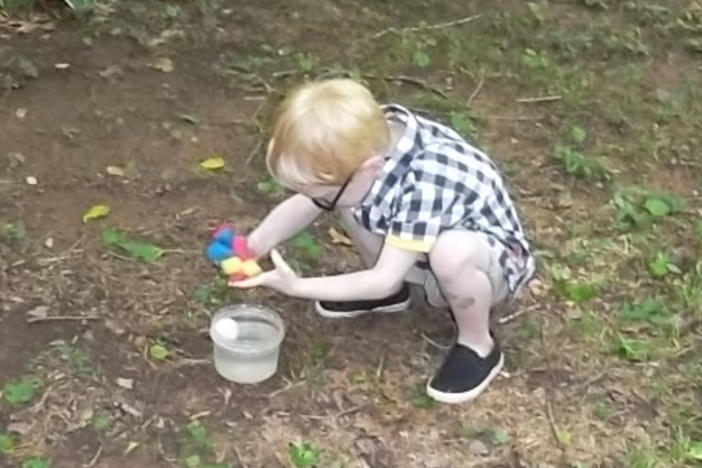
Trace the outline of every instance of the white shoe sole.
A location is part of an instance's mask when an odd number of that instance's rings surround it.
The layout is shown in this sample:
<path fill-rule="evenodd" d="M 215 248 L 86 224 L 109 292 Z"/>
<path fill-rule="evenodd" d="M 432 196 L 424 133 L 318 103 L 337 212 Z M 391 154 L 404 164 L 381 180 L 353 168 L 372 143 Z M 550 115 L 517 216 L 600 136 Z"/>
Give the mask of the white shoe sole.
<path fill-rule="evenodd" d="M 495 377 L 497 377 L 502 369 L 504 364 L 504 354 L 501 354 L 497 364 L 483 382 L 475 388 L 469 391 L 460 393 L 445 393 L 432 388 L 429 381 L 427 384 L 426 392 L 433 399 L 442 403 L 453 404 L 465 403 L 473 400 L 481 394 L 485 390 Z"/>
<path fill-rule="evenodd" d="M 395 313 L 403 311 L 407 309 L 410 303 L 409 297 L 406 301 L 386 306 L 374 308 L 375 309 L 364 309 L 340 312 L 330 311 L 322 307 L 320 301 L 315 301 L 315 309 L 317 313 L 326 318 L 352 318 L 371 313 Z"/>

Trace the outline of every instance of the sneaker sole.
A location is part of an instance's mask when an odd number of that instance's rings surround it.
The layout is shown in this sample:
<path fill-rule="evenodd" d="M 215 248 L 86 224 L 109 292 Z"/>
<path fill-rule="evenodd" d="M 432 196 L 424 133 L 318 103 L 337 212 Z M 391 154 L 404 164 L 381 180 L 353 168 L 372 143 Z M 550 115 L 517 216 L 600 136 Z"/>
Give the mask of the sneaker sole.
<path fill-rule="evenodd" d="M 400 303 L 369 309 L 365 309 L 339 312 L 331 311 L 324 309 L 318 301 L 315 302 L 315 309 L 318 314 L 326 318 L 352 318 L 371 313 L 379 313 L 388 314 L 400 312 L 406 310 L 410 303 L 410 299 L 407 300 Z"/>
<path fill-rule="evenodd" d="M 473 400 L 481 394 L 485 390 L 495 377 L 497 377 L 502 369 L 504 364 L 504 354 L 501 354 L 500 358 L 497 364 L 483 382 L 475 388 L 469 391 L 460 393 L 448 393 L 442 392 L 431 387 L 429 382 L 426 389 L 427 394 L 433 399 L 442 403 L 453 404 L 465 403 Z"/>

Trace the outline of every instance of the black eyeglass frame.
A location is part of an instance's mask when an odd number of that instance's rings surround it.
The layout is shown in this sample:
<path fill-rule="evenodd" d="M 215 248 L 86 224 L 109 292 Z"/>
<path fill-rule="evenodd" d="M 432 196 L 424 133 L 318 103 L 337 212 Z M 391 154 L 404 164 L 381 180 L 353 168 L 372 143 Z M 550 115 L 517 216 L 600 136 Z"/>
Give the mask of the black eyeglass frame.
<path fill-rule="evenodd" d="M 312 197 L 311 200 L 316 206 L 322 210 L 327 211 L 334 211 L 339 200 L 345 191 L 350 182 L 353 177 L 353 174 L 346 179 L 346 180 L 341 186 L 339 190 L 332 201 L 330 203 L 327 199 L 319 197 Z"/>

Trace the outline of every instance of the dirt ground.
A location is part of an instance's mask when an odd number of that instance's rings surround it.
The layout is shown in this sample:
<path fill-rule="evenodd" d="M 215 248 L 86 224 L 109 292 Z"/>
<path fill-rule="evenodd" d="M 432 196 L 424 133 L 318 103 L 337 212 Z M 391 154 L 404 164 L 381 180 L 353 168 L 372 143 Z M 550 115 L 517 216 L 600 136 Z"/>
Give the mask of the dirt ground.
<path fill-rule="evenodd" d="M 162 2 L 97 2 L 92 12 L 77 17 L 55 1 L 0 16 L 0 432 L 0 466 L 33 468 L 118 467 L 666 467 L 702 464 L 702 368 L 699 349 L 702 342 L 702 156 L 699 149 L 702 130 L 702 4 L 697 1 L 547 1 L 305 2 L 199 0 Z M 506 370 L 484 395 L 467 406 L 438 405 L 423 393 L 424 384 L 444 356 L 454 332 L 446 311 L 429 309 L 418 290 L 408 313 L 333 322 L 317 316 L 309 303 L 266 291 L 230 292 L 202 255 L 210 225 L 227 220 L 246 232 L 285 195 L 266 175 L 263 154 L 272 109 L 286 90 L 307 79 L 341 75 L 364 79 L 381 100 L 400 103 L 449 123 L 489 152 L 506 175 L 539 259 L 539 274 L 518 301 L 495 315 L 495 329 L 506 351 Z M 208 317 L 222 305 L 244 301 L 260 302 L 280 312 L 287 326 L 278 374 L 260 385 L 227 384 L 212 368 Z M 285 253 L 305 275 L 348 271 L 360 266 L 352 248 L 334 241 L 329 230 L 339 225 L 331 216 L 313 225 L 305 238 L 285 245 Z M 162 249 L 160 257 L 148 263 L 102 240 L 109 228 Z M 85 211 L 98 203 L 111 207 L 108 216 L 83 222 Z M 208 157 L 223 157 L 224 169 L 207 171 L 198 164 Z"/>

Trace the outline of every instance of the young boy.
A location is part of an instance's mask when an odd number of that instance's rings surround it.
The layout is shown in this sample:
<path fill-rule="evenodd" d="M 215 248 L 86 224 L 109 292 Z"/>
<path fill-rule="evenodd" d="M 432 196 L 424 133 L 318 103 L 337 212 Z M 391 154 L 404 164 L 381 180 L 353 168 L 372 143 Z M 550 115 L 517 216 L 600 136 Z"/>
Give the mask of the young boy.
<path fill-rule="evenodd" d="M 230 284 L 235 287 L 265 286 L 295 297 L 314 299 L 317 311 L 326 318 L 351 317 L 370 312 L 387 313 L 406 309 L 411 299 L 407 282 L 422 284 L 430 306 L 449 307 L 458 329 L 457 339 L 441 367 L 427 385 L 428 395 L 446 404 L 469 401 L 478 396 L 499 373 L 504 357 L 489 328 L 490 307 L 513 298 L 533 275 L 535 266 L 528 242 L 498 169 L 487 156 L 467 143 L 454 130 L 414 114 L 399 105 L 379 106 L 366 88 L 352 80 L 334 79 L 305 85 L 290 94 L 278 109 L 267 157 L 268 169 L 277 180 L 298 193 L 275 207 L 248 238 L 248 247 L 260 257 L 270 252 L 275 269 L 254 278 Z M 287 266 L 274 247 L 309 225 L 323 211 L 339 211 L 348 233 L 360 253 L 365 270 L 329 277 L 300 278 Z"/>

